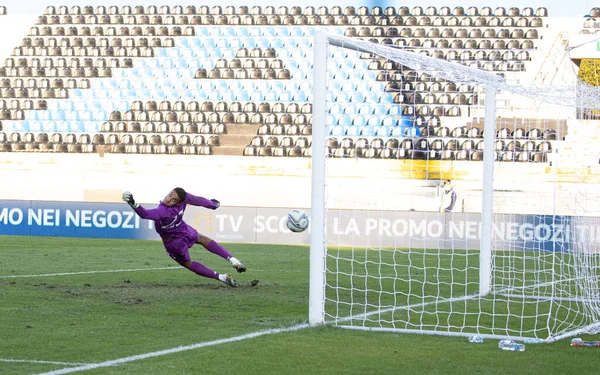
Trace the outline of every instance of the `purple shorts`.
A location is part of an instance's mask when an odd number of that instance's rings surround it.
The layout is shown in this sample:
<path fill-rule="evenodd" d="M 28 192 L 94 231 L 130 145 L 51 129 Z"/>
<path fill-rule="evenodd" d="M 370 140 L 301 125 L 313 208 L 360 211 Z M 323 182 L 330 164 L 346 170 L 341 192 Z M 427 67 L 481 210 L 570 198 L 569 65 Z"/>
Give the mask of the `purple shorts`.
<path fill-rule="evenodd" d="M 187 262 L 191 260 L 188 250 L 194 245 L 198 238 L 198 233 L 195 229 L 190 226 L 186 225 L 186 227 L 182 229 L 182 233 L 177 233 L 176 237 L 173 238 L 164 243 L 165 248 L 169 256 L 177 262 L 182 263 Z"/>

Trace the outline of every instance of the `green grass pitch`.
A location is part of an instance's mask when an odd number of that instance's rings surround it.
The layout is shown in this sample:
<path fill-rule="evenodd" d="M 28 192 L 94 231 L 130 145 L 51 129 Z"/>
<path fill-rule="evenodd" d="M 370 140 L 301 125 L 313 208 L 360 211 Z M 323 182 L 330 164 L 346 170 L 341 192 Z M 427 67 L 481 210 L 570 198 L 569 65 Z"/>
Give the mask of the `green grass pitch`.
<path fill-rule="evenodd" d="M 410 373 L 431 374 L 543 374 L 596 373 L 600 365 L 600 348 L 571 348 L 568 340 L 542 345 L 527 345 L 526 352 L 505 352 L 497 348 L 497 340 L 486 340 L 482 345 L 471 344 L 464 338 L 346 330 L 327 326 L 302 329 L 152 356 L 146 354 L 222 340 L 274 329 L 293 327 L 306 322 L 308 315 L 308 248 L 300 246 L 225 244 L 228 249 L 246 264 L 248 272 L 236 276 L 242 287 L 234 289 L 215 281 L 202 278 L 178 266 L 166 255 L 160 242 L 150 241 L 24 237 L 0 236 L 0 374 L 36 374 L 96 365 L 137 355 L 142 358 L 77 372 L 89 374 L 216 374 L 230 372 L 249 374 L 394 374 Z M 224 260 L 196 245 L 191 251 L 192 258 L 220 272 L 234 271 Z M 583 338 L 600 340 L 600 334 Z"/>

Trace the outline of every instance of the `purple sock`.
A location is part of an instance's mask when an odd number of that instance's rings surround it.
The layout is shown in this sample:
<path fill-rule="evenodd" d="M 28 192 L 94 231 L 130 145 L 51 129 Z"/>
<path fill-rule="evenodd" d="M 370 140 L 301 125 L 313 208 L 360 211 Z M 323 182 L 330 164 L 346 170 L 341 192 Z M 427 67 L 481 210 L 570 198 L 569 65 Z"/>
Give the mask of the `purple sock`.
<path fill-rule="evenodd" d="M 218 279 L 219 275 L 216 271 L 214 271 L 207 267 L 193 260 L 190 270 L 201 276 L 205 277 L 210 278 Z"/>
<path fill-rule="evenodd" d="M 229 251 L 219 244 L 213 240 L 212 239 L 206 247 L 207 250 L 213 253 L 218 255 L 227 260 L 232 257 L 232 255 Z"/>

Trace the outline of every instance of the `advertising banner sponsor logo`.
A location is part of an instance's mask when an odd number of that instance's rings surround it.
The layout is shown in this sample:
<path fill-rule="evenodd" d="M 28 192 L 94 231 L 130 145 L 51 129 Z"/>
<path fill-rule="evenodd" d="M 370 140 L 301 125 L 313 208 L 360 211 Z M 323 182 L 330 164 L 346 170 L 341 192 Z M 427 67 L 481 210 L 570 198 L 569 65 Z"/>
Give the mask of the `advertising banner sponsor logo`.
<path fill-rule="evenodd" d="M 361 246 L 399 248 L 408 247 L 478 249 L 482 230 L 480 214 L 471 213 L 403 212 L 355 210 L 329 210 L 327 218 L 327 235 L 330 243 L 339 246 Z M 140 219 L 128 205 L 119 203 L 86 203 L 19 201 L 0 201 L 0 234 L 13 235 L 145 239 L 159 239 L 152 221 Z M 571 251 L 584 248 L 585 252 L 597 252 L 600 244 L 600 227 L 598 218 L 543 215 L 496 215 L 492 227 L 493 245 L 495 250 L 520 250 Z M 280 244 L 309 244 L 310 228 L 301 233 L 292 233 L 286 226 L 288 208 L 222 207 L 215 211 L 189 205 L 183 219 L 201 233 L 221 242 Z M 156 204 L 143 204 L 148 209 L 154 208 Z"/>

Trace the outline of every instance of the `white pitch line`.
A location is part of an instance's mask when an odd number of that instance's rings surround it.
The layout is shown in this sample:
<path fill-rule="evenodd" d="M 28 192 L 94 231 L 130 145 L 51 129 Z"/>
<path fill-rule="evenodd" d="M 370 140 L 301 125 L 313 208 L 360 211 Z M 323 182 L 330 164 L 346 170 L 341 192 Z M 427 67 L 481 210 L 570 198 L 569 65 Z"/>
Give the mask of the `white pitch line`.
<path fill-rule="evenodd" d="M 29 363 L 48 364 L 65 365 L 74 366 L 78 366 L 87 365 L 84 363 L 78 363 L 64 362 L 52 361 L 34 360 L 12 359 L 4 359 L 0 358 L 0 362 L 17 363 Z"/>
<path fill-rule="evenodd" d="M 301 324 L 292 327 L 260 331 L 239 336 L 184 346 L 153 352 L 131 356 L 103 362 L 83 365 L 78 367 L 66 368 L 38 374 L 36 375 L 58 375 L 90 370 L 103 367 L 108 367 L 139 360 L 192 350 L 200 348 L 229 343 L 259 337 L 265 335 L 296 331 L 309 327 L 309 324 Z"/>
<path fill-rule="evenodd" d="M 89 271 L 77 272 L 55 273 L 49 274 L 27 275 L 9 275 L 1 276 L 0 274 L 0 279 L 13 278 L 18 278 L 41 277 L 63 276 L 80 275 L 88 274 L 107 273 L 132 272 L 142 271 L 165 270 L 176 270 L 185 269 L 182 267 L 163 267 L 159 268 L 152 268 L 132 269 L 110 270 Z"/>

